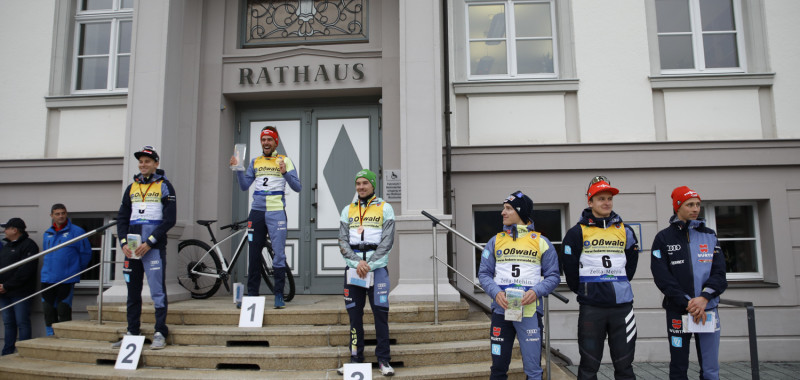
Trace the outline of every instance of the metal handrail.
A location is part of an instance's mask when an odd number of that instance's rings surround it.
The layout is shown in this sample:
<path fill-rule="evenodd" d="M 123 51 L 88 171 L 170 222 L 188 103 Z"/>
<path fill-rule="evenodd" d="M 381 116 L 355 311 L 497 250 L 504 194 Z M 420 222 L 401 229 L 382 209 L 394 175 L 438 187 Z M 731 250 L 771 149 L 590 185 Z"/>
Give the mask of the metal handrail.
<path fill-rule="evenodd" d="M 748 301 L 731 300 L 719 298 L 719 304 L 742 307 L 746 308 L 748 324 L 748 330 L 751 366 L 751 375 L 753 380 L 760 380 L 759 369 L 759 365 L 757 345 L 757 340 L 754 310 L 753 303 Z"/>
<path fill-rule="evenodd" d="M 2 308 L 1 311 L 34 297 L 73 278 L 93 269 L 99 266 L 98 322 L 102 325 L 102 304 L 103 282 L 103 264 L 112 263 L 117 263 L 105 261 L 101 253 L 100 260 L 97 264 L 87 268 L 82 271 L 64 279 L 50 286 Z M 105 225 L 97 228 L 65 242 L 29 257 L 25 259 L 0 269 L 0 274 L 4 273 L 48 254 L 79 241 L 104 231 L 109 228 L 119 223 L 115 220 Z"/>
<path fill-rule="evenodd" d="M 473 241 L 454 229 L 446 225 L 442 224 L 440 220 L 427 212 L 423 210 L 421 213 L 432 221 L 433 254 L 431 258 L 433 262 L 433 277 L 434 299 L 434 324 L 439 324 L 438 317 L 438 263 L 440 262 L 452 270 L 467 281 L 480 288 L 481 286 L 470 279 L 438 257 L 437 240 L 437 225 L 440 225 L 447 230 L 479 249 L 483 250 L 485 247 Z M 547 378 L 551 379 L 551 355 L 550 342 L 549 319 L 549 297 L 544 295 L 543 305 L 545 320 L 545 325 L 543 329 L 545 336 L 545 341 L 547 374 Z M 558 292 L 554 291 L 549 293 L 564 303 L 569 303 L 569 300 Z"/>

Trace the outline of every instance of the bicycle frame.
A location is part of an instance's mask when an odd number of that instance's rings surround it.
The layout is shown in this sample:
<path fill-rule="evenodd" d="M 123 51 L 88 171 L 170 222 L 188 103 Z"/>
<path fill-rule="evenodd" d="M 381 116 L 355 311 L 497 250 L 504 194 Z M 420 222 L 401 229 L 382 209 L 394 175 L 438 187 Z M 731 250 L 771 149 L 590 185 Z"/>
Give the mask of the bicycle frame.
<path fill-rule="evenodd" d="M 248 228 L 244 228 L 231 234 L 219 242 L 217 242 L 209 225 L 208 227 L 212 243 L 215 243 L 195 264 L 190 271 L 191 274 L 216 278 L 221 278 L 223 275 L 228 273 L 230 268 L 234 266 L 238 258 L 247 239 Z M 207 255 L 211 254 L 213 250 L 221 263 L 223 274 L 199 272 L 196 270 L 197 265 L 200 264 Z M 234 254 L 231 259 L 230 264 L 226 261 L 219 246 L 238 234 L 243 234 L 238 244 Z"/>

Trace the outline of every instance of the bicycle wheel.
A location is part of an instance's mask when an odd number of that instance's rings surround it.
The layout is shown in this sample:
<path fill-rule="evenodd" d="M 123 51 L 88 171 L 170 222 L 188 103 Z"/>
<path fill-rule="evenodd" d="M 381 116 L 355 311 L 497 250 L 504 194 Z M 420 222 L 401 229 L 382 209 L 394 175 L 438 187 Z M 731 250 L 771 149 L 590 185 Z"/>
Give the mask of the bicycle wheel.
<path fill-rule="evenodd" d="M 262 262 L 261 274 L 271 292 L 275 293 L 273 279 L 274 274 L 273 263 L 274 252 L 272 250 L 271 244 L 267 244 L 262 252 L 263 259 Z M 287 265 L 285 273 L 285 278 L 283 294 L 284 294 L 284 302 L 290 302 L 295 295 L 295 284 L 293 275 L 289 266 Z"/>
<path fill-rule="evenodd" d="M 212 274 L 218 274 L 221 268 L 221 264 L 215 253 L 205 254 L 212 249 L 203 241 L 193 239 L 180 242 L 178 249 L 178 280 L 181 285 L 191 293 L 193 299 L 204 299 L 213 296 L 221 285 L 222 281 L 220 277 L 211 277 L 191 273 L 192 267 L 197 272 Z"/>

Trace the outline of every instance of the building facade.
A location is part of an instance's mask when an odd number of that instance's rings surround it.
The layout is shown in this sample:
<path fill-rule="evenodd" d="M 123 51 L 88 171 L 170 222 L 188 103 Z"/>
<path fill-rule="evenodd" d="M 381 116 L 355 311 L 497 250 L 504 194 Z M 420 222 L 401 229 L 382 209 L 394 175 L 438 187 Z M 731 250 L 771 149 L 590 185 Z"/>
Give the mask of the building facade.
<path fill-rule="evenodd" d="M 800 347 L 800 334 L 790 321 L 798 309 L 800 224 L 800 97 L 793 90 L 800 82 L 794 70 L 800 58 L 792 37 L 800 34 L 791 16 L 800 12 L 793 0 L 638 1 L 600 2 L 549 0 L 267 1 L 245 0 L 204 1 L 60 0 L 3 2 L 2 35 L 26 37 L 0 39 L 0 45 L 13 59 L 4 60 L 0 130 L 4 137 L 0 157 L 0 218 L 24 217 L 36 241 L 49 224 L 49 205 L 61 201 L 84 225 L 101 225 L 115 216 L 121 193 L 137 169 L 131 154 L 145 145 L 154 145 L 178 194 L 178 224 L 171 232 L 172 241 L 206 237 L 196 219 L 217 219 L 223 223 L 246 218 L 250 194 L 239 191 L 227 162 L 236 143 L 248 144 L 248 156 L 261 151 L 255 136 L 264 125 L 276 125 L 281 135 L 281 150 L 296 163 L 304 191 L 287 195 L 289 234 L 286 252 L 301 294 L 339 294 L 342 264 L 336 243 L 338 211 L 353 198 L 353 174 L 364 166 L 382 174 L 381 193 L 397 211 L 397 240 L 389 264 L 395 301 L 432 299 L 431 224 L 420 212 L 425 210 L 479 242 L 485 242 L 499 224 L 499 202 L 516 189 L 534 198 L 536 227 L 557 245 L 584 208 L 588 179 L 605 174 L 620 191 L 614 209 L 636 228 L 643 251 L 634 285 L 639 361 L 665 361 L 668 354 L 661 297 L 649 273 L 650 243 L 672 214 L 669 195 L 674 187 L 688 184 L 703 196 L 705 217 L 718 232 L 726 251 L 730 286 L 724 298 L 755 302 L 761 360 L 788 360 Z M 572 296 L 569 304 L 551 301 L 553 346 L 577 361 L 577 307 Z M 727 308 L 723 311 L 723 361 L 748 359 L 746 321 L 743 309 Z M 477 272 L 477 253 L 468 243 L 454 239 L 450 256 L 440 228 L 437 253 L 469 277 Z M 456 288 L 480 298 L 485 296 L 470 283 L 439 268 L 439 300 L 458 300 Z M 122 300 L 125 292 L 116 266 L 104 278 L 108 300 Z M 111 230 L 93 242 L 98 255 L 118 260 Z M 93 303 L 99 275 L 84 277 L 79 303 Z M 168 266 L 170 300 L 189 297 L 177 282 L 178 268 Z M 170 255 L 177 255 L 177 244 L 170 244 Z M 235 277 L 245 273 L 243 260 Z"/>

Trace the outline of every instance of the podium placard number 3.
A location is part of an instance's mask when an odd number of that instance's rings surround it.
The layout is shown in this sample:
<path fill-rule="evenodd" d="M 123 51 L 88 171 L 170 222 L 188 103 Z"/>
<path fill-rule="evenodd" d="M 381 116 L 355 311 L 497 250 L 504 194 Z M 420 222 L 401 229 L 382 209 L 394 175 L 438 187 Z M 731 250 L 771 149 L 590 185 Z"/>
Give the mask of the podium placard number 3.
<path fill-rule="evenodd" d="M 120 348 L 115 365 L 114 369 L 132 370 L 136 370 L 138 365 L 142 350 L 144 345 L 145 337 L 140 335 L 139 336 L 125 335 L 123 338 L 122 345 Z"/>
<path fill-rule="evenodd" d="M 353 380 L 372 380 L 372 367 L 371 363 L 345 363 L 344 366 L 344 379 Z"/>
<path fill-rule="evenodd" d="M 264 314 L 265 302 L 265 297 L 262 297 L 242 297 L 242 304 L 239 323 L 239 327 L 262 327 Z"/>

